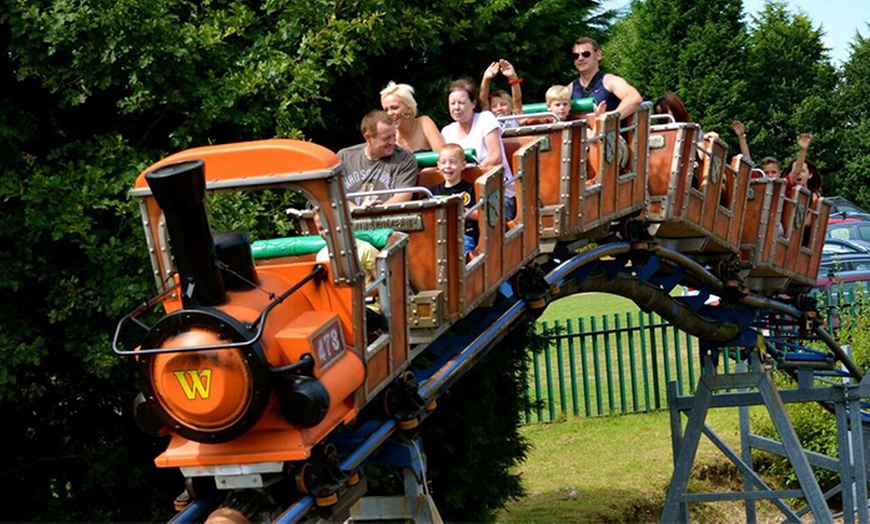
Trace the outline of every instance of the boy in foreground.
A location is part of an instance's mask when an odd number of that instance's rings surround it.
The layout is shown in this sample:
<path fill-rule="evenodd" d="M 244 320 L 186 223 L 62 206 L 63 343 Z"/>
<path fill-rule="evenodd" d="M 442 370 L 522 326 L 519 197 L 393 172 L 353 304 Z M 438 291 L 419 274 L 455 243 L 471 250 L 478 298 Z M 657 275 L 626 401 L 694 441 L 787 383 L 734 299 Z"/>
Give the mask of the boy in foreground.
<path fill-rule="evenodd" d="M 466 166 L 465 153 L 460 145 L 454 143 L 444 144 L 439 153 L 437 164 L 438 172 L 444 178 L 443 182 L 429 188 L 433 195 L 437 197 L 445 197 L 458 194 L 462 196 L 464 208 L 468 209 L 474 205 L 476 201 L 474 185 L 462 179 L 462 171 Z M 465 232 L 464 251 L 466 255 L 474 249 L 478 242 L 479 234 L 476 212 L 465 220 Z"/>

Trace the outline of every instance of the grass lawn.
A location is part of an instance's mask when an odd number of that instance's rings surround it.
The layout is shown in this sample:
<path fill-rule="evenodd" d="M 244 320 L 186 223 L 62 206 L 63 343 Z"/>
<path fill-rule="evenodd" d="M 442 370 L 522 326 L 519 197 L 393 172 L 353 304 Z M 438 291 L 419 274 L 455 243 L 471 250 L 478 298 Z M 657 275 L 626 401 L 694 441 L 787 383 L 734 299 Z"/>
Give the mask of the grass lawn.
<path fill-rule="evenodd" d="M 606 293 L 593 292 L 568 296 L 553 302 L 549 304 L 539 320 L 541 322 L 546 321 L 551 323 L 555 320 L 575 319 L 579 317 L 617 313 L 623 314 L 627 312 L 635 313 L 640 309 L 632 300 L 619 296 Z"/>
<path fill-rule="evenodd" d="M 510 503 L 497 516 L 498 522 L 657 522 L 660 517 L 673 469 L 669 416 L 667 411 L 651 413 L 591 418 L 573 418 L 553 424 L 535 424 L 523 427 L 521 432 L 533 446 L 528 458 L 518 469 L 527 493 L 524 498 Z M 738 491 L 742 489 L 742 479 L 735 468 L 706 438 L 702 437 L 689 487 L 691 492 Z M 588 293 L 564 298 L 549 305 L 540 320 L 552 325 L 553 321 L 639 311 L 637 305 L 628 299 L 604 293 Z M 743 504 L 734 502 L 690 505 L 690 520 L 697 522 L 739 522 L 745 520 Z M 710 410 L 706 423 L 734 449 L 739 449 L 738 416 L 737 408 Z M 766 521 L 779 515 L 769 502 L 758 503 L 759 521 Z"/>
<path fill-rule="evenodd" d="M 518 468 L 528 496 L 511 503 L 497 515 L 498 522 L 650 522 L 659 520 L 673 469 L 668 412 L 646 414 L 576 419 L 558 423 L 526 426 L 520 432 L 532 442 L 533 448 L 526 461 Z M 690 491 L 740 490 L 741 481 L 733 467 L 706 438 L 702 437 L 695 463 Z M 690 506 L 690 520 L 696 522 L 732 522 L 746 520 L 741 503 L 694 504 Z M 707 424 L 734 449 L 739 449 L 737 409 L 716 409 L 708 413 Z M 769 503 L 761 502 L 759 509 L 759 517 L 772 513 Z"/>

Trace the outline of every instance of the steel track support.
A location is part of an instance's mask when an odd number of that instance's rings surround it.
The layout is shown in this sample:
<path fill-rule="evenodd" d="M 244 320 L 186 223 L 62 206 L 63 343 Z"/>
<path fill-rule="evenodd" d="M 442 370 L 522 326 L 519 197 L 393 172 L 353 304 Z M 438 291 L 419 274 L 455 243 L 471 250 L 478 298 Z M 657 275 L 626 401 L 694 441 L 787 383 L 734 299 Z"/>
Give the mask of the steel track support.
<path fill-rule="evenodd" d="M 729 375 L 717 375 L 711 355 L 703 355 L 703 374 L 688 406 L 685 398 L 679 398 L 675 381 L 668 385 L 668 403 L 671 414 L 672 444 L 674 452 L 674 472 L 667 494 L 660 522 L 688 522 L 688 504 L 692 502 L 727 500 L 743 500 L 746 504 L 747 522 L 757 519 L 753 500 L 770 499 L 781 510 L 789 521 L 799 521 L 800 517 L 780 499 L 791 497 L 803 497 L 817 522 L 834 522 L 825 497 L 812 470 L 808 456 L 802 447 L 788 417 L 783 400 L 773 381 L 771 374 L 761 363 L 757 351 L 751 351 L 749 371 L 744 367 Z M 748 412 L 741 414 L 741 440 L 742 454 L 735 453 L 704 423 L 709 408 L 718 404 L 745 408 L 753 404 L 764 404 L 782 441 L 781 448 L 793 465 L 801 490 L 772 491 L 753 471 L 751 465 L 751 444 L 757 438 L 748 432 Z M 736 493 L 688 493 L 686 489 L 702 433 L 706 435 L 744 474 L 744 491 Z M 850 468 L 841 464 L 844 460 L 851 463 L 850 457 L 854 457 L 857 464 L 864 464 L 863 435 L 853 436 L 860 431 L 851 433 L 851 446 L 859 446 L 860 453 L 841 455 L 839 469 L 849 471 L 844 482 L 852 483 L 852 478 L 863 477 L 866 486 L 866 468 Z M 857 393 L 849 410 L 850 422 L 861 428 Z M 714 396 L 714 392 L 727 389 L 756 390 L 756 394 L 738 393 L 724 393 Z M 858 499 L 863 501 L 863 512 L 867 511 L 865 487 L 864 496 L 858 495 Z M 680 414 L 685 411 L 688 419 L 684 430 Z M 861 504 L 858 504 L 859 521 L 861 521 Z M 832 458 L 827 466 L 838 464 Z M 831 388 L 818 388 L 830 393 Z"/>
<path fill-rule="evenodd" d="M 403 478 L 404 494 L 397 496 L 368 496 L 360 498 L 350 510 L 350 517 L 345 523 L 362 522 L 406 522 L 439 524 L 443 522 L 426 484 L 426 461 L 422 451 L 422 440 L 418 437 L 408 441 L 391 440 L 381 453 L 378 462 L 398 465 Z"/>

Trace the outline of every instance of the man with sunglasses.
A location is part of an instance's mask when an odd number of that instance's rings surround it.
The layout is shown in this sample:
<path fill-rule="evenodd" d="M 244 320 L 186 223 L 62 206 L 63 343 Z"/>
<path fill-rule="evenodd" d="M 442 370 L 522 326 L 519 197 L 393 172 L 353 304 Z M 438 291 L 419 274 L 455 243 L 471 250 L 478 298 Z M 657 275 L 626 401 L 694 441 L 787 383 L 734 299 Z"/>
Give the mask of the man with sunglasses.
<path fill-rule="evenodd" d="M 592 97 L 596 103 L 595 114 L 601 114 L 606 111 L 618 110 L 622 119 L 632 114 L 642 104 L 642 98 L 638 91 L 623 78 L 616 75 L 605 73 L 599 69 L 599 62 L 601 58 L 601 51 L 597 42 L 591 38 L 581 37 L 574 42 L 571 57 L 580 75 L 571 83 L 572 93 L 572 99 Z"/>

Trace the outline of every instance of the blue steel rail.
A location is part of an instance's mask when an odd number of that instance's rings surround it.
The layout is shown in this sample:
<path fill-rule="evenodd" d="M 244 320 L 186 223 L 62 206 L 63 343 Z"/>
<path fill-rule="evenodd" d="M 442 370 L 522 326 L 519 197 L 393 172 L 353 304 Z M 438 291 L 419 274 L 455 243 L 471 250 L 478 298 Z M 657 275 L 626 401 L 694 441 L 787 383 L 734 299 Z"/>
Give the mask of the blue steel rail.
<path fill-rule="evenodd" d="M 702 347 L 757 346 L 759 334 L 768 326 L 770 315 L 798 320 L 802 313 L 793 306 L 767 298 L 749 295 L 740 297 L 723 306 L 705 306 L 704 301 L 709 293 L 723 293 L 723 283 L 703 266 L 678 252 L 657 246 L 639 251 L 627 243 L 618 242 L 604 245 L 576 255 L 552 268 L 545 278 L 551 289 L 551 299 L 589 291 L 600 291 L 622 295 L 655 312 L 682 330 L 701 339 Z M 479 308 L 469 315 L 464 325 L 471 329 L 463 335 L 446 334 L 429 345 L 426 351 L 435 356 L 435 361 L 426 369 L 414 371 L 420 397 L 427 403 L 437 399 L 526 317 L 527 302 L 517 297 L 504 298 L 491 307 Z M 342 448 L 346 453 L 339 467 L 346 473 L 353 473 L 400 429 L 396 418 L 363 421 L 354 432 L 342 435 Z M 828 333 L 818 326 L 813 334 L 832 350 L 828 353 L 775 337 L 766 344 L 769 351 L 786 363 L 842 361 L 846 372 L 828 374 L 861 378 L 861 371 Z M 302 521 L 315 505 L 314 497 L 309 494 L 296 501 L 275 521 L 285 523 Z M 174 517 L 172 523 L 195 522 L 214 507 L 207 501 L 196 501 Z M 688 274 L 701 284 L 701 295 L 693 297 L 674 297 L 669 294 Z M 863 423 L 870 423 L 870 415 L 862 413 Z"/>

